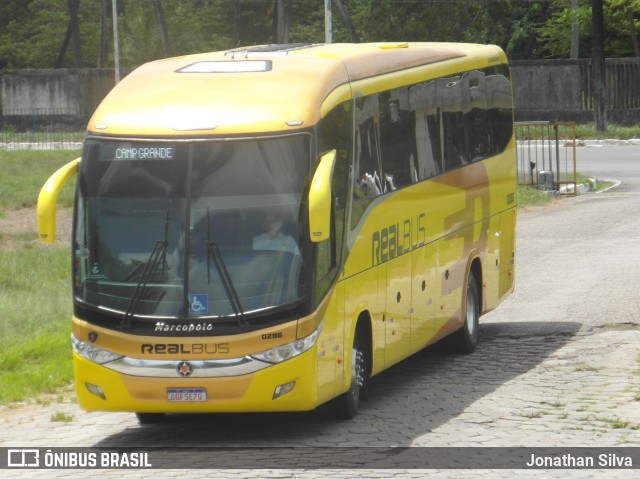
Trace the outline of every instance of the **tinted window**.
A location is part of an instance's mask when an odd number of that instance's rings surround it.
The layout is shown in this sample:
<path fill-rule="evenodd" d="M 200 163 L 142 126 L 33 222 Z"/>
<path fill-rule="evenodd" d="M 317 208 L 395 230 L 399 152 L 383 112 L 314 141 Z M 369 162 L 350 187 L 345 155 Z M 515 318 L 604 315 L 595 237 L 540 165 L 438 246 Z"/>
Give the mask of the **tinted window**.
<path fill-rule="evenodd" d="M 512 136 L 513 123 L 511 89 L 507 66 L 500 66 L 437 79 L 356 99 L 355 157 L 354 162 L 355 184 L 350 227 L 355 228 L 370 203 L 378 196 L 500 153 L 505 149 Z"/>
<path fill-rule="evenodd" d="M 386 185 L 386 191 L 391 191 L 418 181 L 416 158 L 416 144 L 415 115 L 410 106 L 409 88 L 399 88 L 380 95 L 381 113 L 380 117 L 382 168 Z"/>
<path fill-rule="evenodd" d="M 356 124 L 355 139 L 355 151 L 354 168 L 355 184 L 351 218 L 351 227 L 356 226 L 370 202 L 380 195 L 385 192 L 379 160 L 379 103 L 377 94 L 357 99 L 355 117 Z"/>

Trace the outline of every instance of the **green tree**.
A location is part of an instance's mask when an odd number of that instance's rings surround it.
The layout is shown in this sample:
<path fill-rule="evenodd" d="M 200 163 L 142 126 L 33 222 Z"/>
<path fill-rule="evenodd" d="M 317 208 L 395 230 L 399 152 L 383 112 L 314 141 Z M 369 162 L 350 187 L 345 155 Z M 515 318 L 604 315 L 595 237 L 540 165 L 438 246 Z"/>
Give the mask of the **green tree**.
<path fill-rule="evenodd" d="M 68 11 L 69 15 L 69 20 L 66 34 L 63 41 L 59 54 L 53 67 L 58 68 L 62 65 L 70 43 L 73 43 L 74 59 L 74 66 L 78 68 L 83 67 L 79 24 L 79 16 L 80 0 L 67 0 Z"/>
<path fill-rule="evenodd" d="M 83 1 L 73 4 L 64 0 L 3 0 L 0 4 L 0 69 L 48 68 L 57 67 L 96 66 L 98 58 L 100 35 L 95 35 L 100 28 L 101 2 Z M 73 32 L 69 32 L 70 22 L 70 6 L 74 7 L 76 17 L 73 28 L 77 33 L 73 39 Z M 60 55 L 64 43 L 68 33 L 72 36 L 67 40 L 71 46 L 71 54 Z"/>
<path fill-rule="evenodd" d="M 640 14 L 640 0 L 603 0 L 606 37 L 605 35 L 605 56 L 610 57 L 617 57 L 638 56 L 639 52 L 637 32 L 640 22 L 636 19 Z M 538 29 L 543 47 L 543 55 L 548 58 L 569 58 L 571 47 L 571 22 L 574 17 L 570 0 L 554 0 L 552 4 L 553 13 L 547 22 Z M 580 57 L 591 57 L 591 0 L 581 0 L 580 5 L 575 14 L 578 20 L 580 39 Z"/>
<path fill-rule="evenodd" d="M 609 5 L 614 15 L 619 18 L 619 22 L 615 22 L 622 27 L 620 33 L 621 40 L 627 35 L 629 40 L 630 40 L 634 56 L 640 57 L 640 42 L 638 36 L 639 20 L 636 18 L 640 16 L 640 0 L 609 0 Z M 626 29 L 623 27 L 626 23 Z"/>
<path fill-rule="evenodd" d="M 333 42 L 370 41 L 441 41 L 491 43 L 501 46 L 512 59 L 569 57 L 571 42 L 572 0 L 333 0 Z M 320 43 L 324 41 L 324 1 L 317 0 L 118 0 L 122 67 L 133 67 L 147 61 L 168 56 L 287 41 Z M 113 66 L 111 0 L 0 0 L 0 69 L 74 67 L 78 65 L 108 67 Z M 640 0 L 604 0 L 607 56 L 639 56 Z M 580 0 L 577 15 L 579 26 L 580 56 L 591 56 L 590 0 Z"/>
<path fill-rule="evenodd" d="M 121 65 L 127 67 L 133 67 L 154 59 L 165 57 L 162 47 L 160 31 L 158 27 L 152 3 L 144 0 L 128 0 L 119 11 L 118 24 L 119 28 Z"/>
<path fill-rule="evenodd" d="M 68 18 L 67 3 L 55 0 L 6 0 L 0 3 L 0 69 L 40 68 L 53 67 L 59 47 L 64 39 L 67 30 Z"/>
<path fill-rule="evenodd" d="M 496 16 L 504 26 L 504 36 L 495 43 L 503 47 L 510 59 L 531 59 L 540 58 L 542 54 L 542 48 L 538 28 L 544 25 L 551 13 L 550 2 L 510 1 L 508 7 L 501 12 L 496 12 Z"/>

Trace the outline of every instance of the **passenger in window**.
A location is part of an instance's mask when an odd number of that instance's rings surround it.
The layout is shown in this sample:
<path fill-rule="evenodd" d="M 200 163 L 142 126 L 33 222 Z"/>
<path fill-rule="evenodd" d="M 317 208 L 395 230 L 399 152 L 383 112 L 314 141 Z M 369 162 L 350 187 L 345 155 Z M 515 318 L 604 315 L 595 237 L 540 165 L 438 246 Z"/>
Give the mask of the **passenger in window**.
<path fill-rule="evenodd" d="M 412 152 L 409 159 L 410 167 L 411 183 L 415 183 L 419 181 L 418 177 L 418 173 L 415 164 L 415 158 L 413 153 Z"/>
<path fill-rule="evenodd" d="M 379 178 L 376 171 L 372 175 L 366 172 L 365 171 L 359 184 L 360 189 L 364 192 L 368 200 L 371 201 L 381 194 L 382 194 L 382 186 Z"/>
<path fill-rule="evenodd" d="M 385 179 L 388 189 L 388 191 L 393 191 L 397 189 L 397 188 L 394 182 L 394 175 L 388 174 L 385 175 Z"/>
<path fill-rule="evenodd" d="M 267 213 L 264 219 L 264 232 L 254 237 L 252 244 L 253 250 L 266 251 L 278 251 L 287 252 L 296 255 L 300 255 L 297 243 L 293 237 L 282 232 L 283 222 L 279 215 L 272 213 Z"/>

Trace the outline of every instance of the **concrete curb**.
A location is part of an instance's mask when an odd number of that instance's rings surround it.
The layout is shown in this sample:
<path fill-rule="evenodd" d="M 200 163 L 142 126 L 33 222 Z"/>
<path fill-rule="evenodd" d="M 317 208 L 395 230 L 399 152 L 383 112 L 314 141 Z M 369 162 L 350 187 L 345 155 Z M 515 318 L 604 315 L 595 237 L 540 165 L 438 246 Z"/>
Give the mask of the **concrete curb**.
<path fill-rule="evenodd" d="M 619 140 L 617 139 L 593 140 L 582 140 L 578 139 L 576 146 L 581 147 L 587 147 L 592 148 L 605 147 L 640 146 L 640 139 Z"/>

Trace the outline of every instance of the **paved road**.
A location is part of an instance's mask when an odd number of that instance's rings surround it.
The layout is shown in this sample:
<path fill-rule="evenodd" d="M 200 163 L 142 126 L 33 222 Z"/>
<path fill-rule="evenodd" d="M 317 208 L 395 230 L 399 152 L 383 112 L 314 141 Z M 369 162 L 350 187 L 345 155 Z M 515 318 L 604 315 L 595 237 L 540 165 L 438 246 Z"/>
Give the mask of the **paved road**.
<path fill-rule="evenodd" d="M 472 356 L 454 356 L 432 349 L 418 354 L 372 380 L 371 396 L 356 419 L 348 422 L 335 421 L 320 413 L 283 415 L 193 416 L 174 418 L 162 425 L 140 428 L 132 414 L 83 413 L 70 401 L 0 410 L 0 447 L 109 446 L 162 446 L 166 447 L 233 446 L 548 446 L 640 446 L 640 240 L 640 147 L 579 149 L 579 171 L 623 181 L 621 185 L 607 192 L 562 199 L 547 207 L 530 209 L 519 215 L 516 292 L 497 310 L 481 319 L 481 346 Z M 101 477 L 302 477 L 425 477 L 515 477 L 579 477 L 636 478 L 639 470 L 524 470 L 518 471 L 480 470 L 467 471 L 373 470 L 190 470 L 166 471 L 100 471 Z M 20 477 L 82 477 L 83 471 L 25 471 Z M 70 422 L 52 421 L 54 413 L 68 414 Z M 15 471 L 0 471 L 0 477 L 16 477 Z"/>
<path fill-rule="evenodd" d="M 623 146 L 619 147 L 599 147 L 577 148 L 578 168 L 579 173 L 589 174 L 601 179 L 612 178 L 624 181 L 616 190 L 616 194 L 631 193 L 636 193 L 640 192 L 640 146 Z"/>

